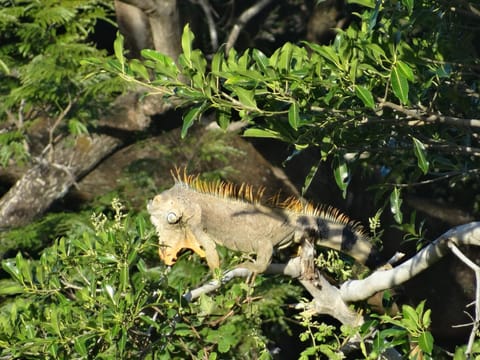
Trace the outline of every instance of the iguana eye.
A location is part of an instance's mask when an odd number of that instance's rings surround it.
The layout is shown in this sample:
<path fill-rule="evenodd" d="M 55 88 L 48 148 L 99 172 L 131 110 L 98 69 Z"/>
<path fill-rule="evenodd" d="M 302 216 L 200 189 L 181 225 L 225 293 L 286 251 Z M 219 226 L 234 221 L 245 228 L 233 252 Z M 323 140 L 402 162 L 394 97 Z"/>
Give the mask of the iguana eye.
<path fill-rule="evenodd" d="M 175 224 L 180 220 L 181 216 L 179 216 L 175 213 L 173 212 L 169 212 L 166 218 L 168 223 L 171 224 Z"/>

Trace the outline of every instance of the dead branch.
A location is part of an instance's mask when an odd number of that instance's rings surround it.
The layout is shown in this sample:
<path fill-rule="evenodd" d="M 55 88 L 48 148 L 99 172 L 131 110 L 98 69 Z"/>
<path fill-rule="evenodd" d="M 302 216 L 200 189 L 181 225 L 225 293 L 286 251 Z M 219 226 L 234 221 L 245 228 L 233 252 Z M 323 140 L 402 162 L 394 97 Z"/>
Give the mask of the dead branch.
<path fill-rule="evenodd" d="M 475 245 L 480 246 L 480 222 L 474 222 L 456 227 L 448 231 L 407 261 L 389 270 L 378 270 L 365 279 L 347 281 L 338 288 L 330 284 L 324 277 L 317 273 L 314 279 L 302 278 L 305 270 L 304 261 L 301 257 L 292 258 L 287 264 L 271 264 L 265 274 L 281 274 L 298 279 L 313 298 L 312 302 L 308 308 L 318 314 L 327 314 L 346 324 L 357 326 L 363 323 L 363 318 L 348 307 L 347 303 L 367 299 L 376 293 L 399 285 L 414 277 L 451 251 L 451 246 L 466 245 Z M 192 302 L 201 295 L 218 289 L 223 284 L 236 277 L 248 277 L 252 273 L 246 269 L 235 269 L 225 274 L 222 279 L 212 281 L 185 294 L 185 298 Z M 477 301 L 480 301 L 480 286 L 477 286 L 478 297 Z M 480 309 L 477 314 L 480 320 Z M 479 323 L 477 318 L 475 324 Z"/>
<path fill-rule="evenodd" d="M 434 263 L 450 252 L 449 243 L 457 245 L 473 245 L 480 246 L 480 222 L 473 222 L 455 227 L 445 233 L 423 249 L 412 258 L 390 270 L 380 270 L 375 272 L 366 278 L 361 280 L 350 280 L 341 285 L 340 291 L 342 299 L 347 302 L 352 302 L 366 299 L 380 291 L 395 287 L 409 280 L 432 265 Z"/>
<path fill-rule="evenodd" d="M 218 47 L 218 36 L 216 28 L 214 18 L 213 20 L 212 10 L 213 10 L 207 0 L 192 0 L 193 3 L 198 3 L 202 9 L 203 13 L 204 12 L 209 31 L 210 42 L 212 50 L 212 51 L 216 51 Z"/>
<path fill-rule="evenodd" d="M 0 231 L 13 227 L 25 225 L 46 211 L 55 200 L 62 198 L 76 181 L 93 169 L 97 164 L 123 144 L 123 140 L 106 134 L 92 134 L 88 136 L 67 136 L 54 145 L 51 157 L 38 157 L 29 169 L 24 171 L 13 186 L 0 200 Z M 118 98 L 109 114 L 99 122 L 102 127 L 110 127 L 118 129 L 137 130 L 145 129 L 150 123 L 150 115 L 162 113 L 170 109 L 174 106 L 173 102 L 166 103 L 160 96 L 149 96 L 140 101 L 140 96 L 134 92 Z"/>
<path fill-rule="evenodd" d="M 473 349 L 474 342 L 477 333 L 480 326 L 480 267 L 463 254 L 460 250 L 453 242 L 449 242 L 448 244 L 453 253 L 463 262 L 475 272 L 476 285 L 475 304 L 475 316 L 471 332 L 469 338 L 467 346 L 465 352 L 466 357 L 470 359 Z"/>
<path fill-rule="evenodd" d="M 415 119 L 408 122 L 409 125 L 420 125 L 432 123 L 443 123 L 456 126 L 469 127 L 480 127 L 480 119 L 467 119 L 448 116 L 443 115 L 439 114 L 427 113 L 423 111 L 404 108 L 403 106 L 393 103 L 386 101 L 380 101 L 380 108 L 389 108 L 405 115 L 410 118 Z"/>
<path fill-rule="evenodd" d="M 231 31 L 226 44 L 225 51 L 227 54 L 234 45 L 241 31 L 246 24 L 270 3 L 273 1 L 271 0 L 261 0 L 243 12 L 240 16 L 237 21 L 234 25 Z"/>

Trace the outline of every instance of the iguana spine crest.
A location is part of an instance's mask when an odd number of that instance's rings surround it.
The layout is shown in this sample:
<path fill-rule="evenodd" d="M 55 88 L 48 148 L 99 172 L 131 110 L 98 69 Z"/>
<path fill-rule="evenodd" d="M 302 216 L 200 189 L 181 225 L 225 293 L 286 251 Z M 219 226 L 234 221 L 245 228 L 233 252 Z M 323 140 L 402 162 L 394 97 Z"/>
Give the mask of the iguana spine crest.
<path fill-rule="evenodd" d="M 367 236 L 366 232 L 362 224 L 358 221 L 352 220 L 338 209 L 330 205 L 316 205 L 311 202 L 291 196 L 281 200 L 280 191 L 268 199 L 264 199 L 265 187 L 260 187 L 256 189 L 251 185 L 243 183 L 239 186 L 231 182 L 219 180 L 213 181 L 206 181 L 201 179 L 199 175 L 188 174 L 185 168 L 176 168 L 170 172 L 176 184 L 180 184 L 200 193 L 215 196 L 226 199 L 241 201 L 253 204 L 261 204 L 273 208 L 278 208 L 295 213 L 311 216 L 319 217 L 329 221 L 347 226 L 358 235 Z"/>

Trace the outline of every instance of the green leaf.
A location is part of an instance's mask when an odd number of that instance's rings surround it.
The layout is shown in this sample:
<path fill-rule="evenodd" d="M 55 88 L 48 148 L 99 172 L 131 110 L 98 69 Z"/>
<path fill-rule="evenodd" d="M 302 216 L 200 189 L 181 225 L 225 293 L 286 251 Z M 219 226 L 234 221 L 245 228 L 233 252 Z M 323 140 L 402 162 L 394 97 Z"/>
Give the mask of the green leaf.
<path fill-rule="evenodd" d="M 190 29 L 188 22 L 184 27 L 181 42 L 183 53 L 186 60 L 189 64 L 191 64 L 192 44 L 194 39 L 194 35 Z"/>
<path fill-rule="evenodd" d="M 283 138 L 280 133 L 273 130 L 263 129 L 253 128 L 249 128 L 244 131 L 243 136 L 247 137 L 268 138 L 283 140 Z"/>
<path fill-rule="evenodd" d="M 150 78 L 147 70 L 143 64 L 137 59 L 133 59 L 129 64 L 130 68 L 134 73 L 137 77 L 140 77 L 148 82 L 149 82 Z"/>
<path fill-rule="evenodd" d="M 317 172 L 321 163 L 321 161 L 311 167 L 309 172 L 305 179 L 304 184 L 301 191 L 302 196 L 304 196 L 311 184 L 311 183 Z"/>
<path fill-rule="evenodd" d="M 113 304 L 116 305 L 115 292 L 115 290 L 113 286 L 109 284 L 104 284 L 103 289 L 106 293 Z"/>
<path fill-rule="evenodd" d="M 299 106 L 297 102 L 293 102 L 290 107 L 288 113 L 288 120 L 291 127 L 295 130 L 297 130 L 300 122 Z"/>
<path fill-rule="evenodd" d="M 411 15 L 413 10 L 414 2 L 414 0 L 402 0 L 403 5 L 407 8 L 408 14 Z"/>
<path fill-rule="evenodd" d="M 431 310 L 429 309 L 427 309 L 424 313 L 422 317 L 422 323 L 423 327 L 428 328 L 431 324 Z"/>
<path fill-rule="evenodd" d="M 0 295 L 15 295 L 20 294 L 24 292 L 24 288 L 23 286 L 18 284 L 11 281 L 8 282 L 2 281 L 0 288 Z"/>
<path fill-rule="evenodd" d="M 424 331 L 426 332 L 421 333 L 419 337 L 418 338 L 418 343 L 423 352 L 430 355 L 432 353 L 433 349 L 434 339 L 432 335 L 429 331 Z"/>
<path fill-rule="evenodd" d="M 122 72 L 124 71 L 125 59 L 123 52 L 124 44 L 124 40 L 123 35 L 119 32 L 117 32 L 117 34 L 116 38 L 114 42 L 114 53 L 116 58 L 120 64 L 121 66 Z"/>
<path fill-rule="evenodd" d="M 278 59 L 277 65 L 279 69 L 285 71 L 289 71 L 292 58 L 293 50 L 293 46 L 291 43 L 287 42 L 281 49 L 279 58 Z"/>
<path fill-rule="evenodd" d="M 413 150 L 416 157 L 418 166 L 424 174 L 428 174 L 427 173 L 429 169 L 429 163 L 427 159 L 426 158 L 426 153 L 424 144 L 419 140 L 414 137 L 412 137 L 413 141 Z"/>
<path fill-rule="evenodd" d="M 343 156 L 336 156 L 335 158 L 334 177 L 337 185 L 342 192 L 343 199 L 344 198 L 346 198 L 346 193 L 348 185 L 350 180 L 348 167 L 346 162 Z"/>
<path fill-rule="evenodd" d="M 371 14 L 368 25 L 368 30 L 370 31 L 374 28 L 377 23 L 378 16 L 380 9 L 380 5 L 381 7 L 382 0 L 375 0 L 375 4 L 374 9 Z"/>
<path fill-rule="evenodd" d="M 341 69 L 343 68 L 337 53 L 335 51 L 331 46 L 321 46 L 314 44 L 309 44 L 309 46 L 311 46 L 313 50 L 332 63 L 338 68 Z"/>
<path fill-rule="evenodd" d="M 395 187 L 390 196 L 390 209 L 391 211 L 394 216 L 395 221 L 399 224 L 403 223 L 403 215 L 401 211 L 401 206 L 403 201 L 401 198 L 401 191 L 399 188 Z"/>
<path fill-rule="evenodd" d="M 415 326 L 408 329 L 408 330 L 413 331 L 411 330 L 416 330 L 419 325 L 419 319 L 418 314 L 416 310 L 410 306 L 406 305 L 405 304 L 402 308 L 403 321 L 410 320 Z"/>
<path fill-rule="evenodd" d="M 406 78 L 411 82 L 412 82 L 415 80 L 413 72 L 409 65 L 404 62 L 399 60 L 398 62 L 397 60 L 396 66 L 399 72 Z"/>
<path fill-rule="evenodd" d="M 391 83 L 394 94 L 399 99 L 402 104 L 408 104 L 408 97 L 409 87 L 408 82 L 406 77 L 403 73 L 398 66 L 393 66 L 390 77 L 391 79 Z"/>
<path fill-rule="evenodd" d="M 219 52 L 217 52 L 213 57 L 211 64 L 211 69 L 213 73 L 217 74 L 222 71 L 221 70 L 222 63 L 224 59 L 224 57 L 223 53 Z"/>
<path fill-rule="evenodd" d="M 198 119 L 203 112 L 205 108 L 205 103 L 201 104 L 201 105 L 191 108 L 184 117 L 183 120 L 183 124 L 181 132 L 181 137 L 183 140 L 186 136 L 189 128 L 193 125 L 194 121 Z"/>
<path fill-rule="evenodd" d="M 243 105 L 251 109 L 252 108 L 256 109 L 257 107 L 256 100 L 255 102 L 254 95 L 254 90 L 249 90 L 239 87 L 233 87 L 234 92 L 237 94 L 239 100 L 242 104 Z"/>
<path fill-rule="evenodd" d="M 359 99 L 363 102 L 365 106 L 370 108 L 373 109 L 375 108 L 375 104 L 372 93 L 371 94 L 370 90 L 364 87 L 359 85 L 355 85 L 355 93 Z"/>
<path fill-rule="evenodd" d="M 363 6 L 363 7 L 374 8 L 375 6 L 376 1 L 374 0 L 347 0 L 347 3 L 350 4 L 357 4 Z"/>
<path fill-rule="evenodd" d="M 176 78 L 179 72 L 178 68 L 176 64 L 172 58 L 157 51 L 150 49 L 144 49 L 140 52 L 145 59 L 153 61 L 155 66 L 154 67 L 156 72 L 167 76 L 171 78 Z"/>
<path fill-rule="evenodd" d="M 13 279 L 14 279 L 20 283 L 23 283 L 23 277 L 19 269 L 16 265 L 15 261 L 12 260 L 14 259 L 7 259 L 2 262 L 2 267 L 5 271 L 11 275 Z"/>
<path fill-rule="evenodd" d="M 253 49 L 252 54 L 252 56 L 256 63 L 259 67 L 264 73 L 267 72 L 267 69 L 269 65 L 269 63 L 268 59 L 264 53 L 257 49 Z"/>
<path fill-rule="evenodd" d="M 223 108 L 218 111 L 218 123 L 220 127 L 222 130 L 226 130 L 227 129 L 229 124 L 230 124 L 230 120 L 231 116 L 230 112 L 228 108 Z"/>

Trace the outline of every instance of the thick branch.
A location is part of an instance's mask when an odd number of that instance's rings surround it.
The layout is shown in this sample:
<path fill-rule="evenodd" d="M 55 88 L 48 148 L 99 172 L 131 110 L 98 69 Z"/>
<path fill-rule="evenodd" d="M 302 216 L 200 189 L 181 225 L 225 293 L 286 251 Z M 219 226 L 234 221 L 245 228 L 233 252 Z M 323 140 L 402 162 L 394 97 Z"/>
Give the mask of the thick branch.
<path fill-rule="evenodd" d="M 387 101 L 384 101 L 379 104 L 383 108 L 389 108 L 393 110 L 397 111 L 413 119 L 418 119 L 414 121 L 410 121 L 411 125 L 417 125 L 425 123 L 445 123 L 450 125 L 466 127 L 480 127 L 480 119 L 468 119 L 446 116 L 439 114 L 431 114 L 423 113 L 417 110 L 407 109 L 400 105 L 395 104 Z"/>
<path fill-rule="evenodd" d="M 45 159 L 40 159 L 38 163 L 29 169 L 15 185 L 0 200 L 0 229 L 24 225 L 43 212 L 50 206 L 52 202 L 64 196 L 77 179 L 89 171 L 102 159 L 109 154 L 120 144 L 120 140 L 104 135 L 94 135 L 90 137 L 79 137 L 74 146 L 70 145 L 71 138 L 67 138 L 56 146 L 53 152 L 54 162 L 50 162 Z"/>
<path fill-rule="evenodd" d="M 352 302 L 366 299 L 378 292 L 387 289 L 397 286 L 407 281 L 426 269 L 445 255 L 450 252 L 448 244 L 450 241 L 456 245 L 480 245 L 480 222 L 474 222 L 456 227 L 448 231 L 422 250 L 412 258 L 400 265 L 390 270 L 380 270 L 375 272 L 366 278 L 361 280 L 353 280 L 345 282 L 340 289 L 342 299 L 347 302 Z"/>
<path fill-rule="evenodd" d="M 68 136 L 54 146 L 49 158 L 39 158 L 36 163 L 22 174 L 15 184 L 0 200 L 0 230 L 27 224 L 48 209 L 52 202 L 64 196 L 71 186 L 123 143 L 121 139 L 106 135 L 93 134 L 89 136 L 80 137 Z M 130 93 L 118 98 L 108 116 L 99 122 L 102 127 L 113 127 L 124 130 L 143 130 L 150 124 L 150 115 L 163 112 L 173 107 L 172 103 L 165 103 L 161 97 L 149 96 L 142 101 L 138 101 L 139 95 L 135 93 Z"/>
<path fill-rule="evenodd" d="M 246 10 L 242 13 L 233 27 L 226 44 L 226 53 L 228 53 L 235 43 L 241 31 L 247 22 L 249 21 L 261 11 L 270 3 L 273 1 L 271 0 L 261 0 Z"/>

